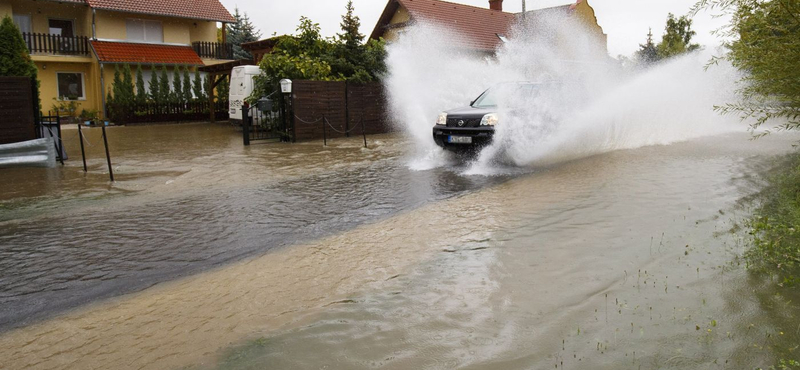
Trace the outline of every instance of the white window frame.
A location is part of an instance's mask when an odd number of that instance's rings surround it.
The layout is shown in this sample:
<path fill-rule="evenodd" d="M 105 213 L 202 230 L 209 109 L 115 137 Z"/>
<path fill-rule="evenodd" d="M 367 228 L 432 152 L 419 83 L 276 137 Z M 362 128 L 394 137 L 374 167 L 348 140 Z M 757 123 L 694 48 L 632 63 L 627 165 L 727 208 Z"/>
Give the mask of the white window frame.
<path fill-rule="evenodd" d="M 24 30 L 20 29 L 20 32 L 24 32 L 31 33 L 33 32 L 32 17 L 30 14 L 12 14 L 12 19 L 20 18 L 25 17 L 23 18 L 27 18 L 27 23 L 29 27 L 29 29 L 28 30 Z M 15 20 L 14 24 L 19 28 L 19 26 Z"/>
<path fill-rule="evenodd" d="M 60 89 L 59 82 L 59 78 L 58 78 L 60 74 L 79 74 L 81 77 L 81 95 L 75 101 L 87 101 L 86 94 L 86 81 L 84 72 L 66 71 L 56 71 L 56 90 L 58 97 L 56 98 L 60 101 L 71 101 L 68 99 L 62 99 L 68 96 L 66 95 L 62 95 L 59 89 Z"/>
<path fill-rule="evenodd" d="M 134 42 L 147 43 L 152 43 L 163 44 L 164 42 L 163 22 L 155 20 L 146 19 L 138 18 L 126 18 L 126 40 Z M 130 22 L 136 22 L 141 23 L 144 35 L 144 40 L 132 40 L 129 35 L 129 30 Z M 160 31 L 160 41 L 156 41 L 148 39 L 146 23 L 158 23 Z"/>

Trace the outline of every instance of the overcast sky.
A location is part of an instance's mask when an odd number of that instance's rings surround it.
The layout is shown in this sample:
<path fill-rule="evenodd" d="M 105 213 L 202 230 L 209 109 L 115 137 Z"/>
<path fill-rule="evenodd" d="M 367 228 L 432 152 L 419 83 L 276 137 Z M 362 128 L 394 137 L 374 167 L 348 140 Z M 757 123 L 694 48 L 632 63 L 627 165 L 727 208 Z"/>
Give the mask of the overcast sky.
<path fill-rule="evenodd" d="M 588 0 L 590 5 L 595 9 L 599 24 L 608 35 L 609 54 L 614 57 L 620 54 L 630 55 L 645 41 L 648 28 L 652 26 L 656 41 L 660 39 L 668 12 L 678 15 L 686 14 L 697 0 Z M 324 36 L 332 36 L 339 31 L 339 24 L 348 0 L 291 0 L 287 1 L 271 0 L 220 0 L 232 12 L 237 5 L 241 12 L 247 13 L 253 22 L 261 31 L 263 36 L 269 36 L 274 33 L 281 34 L 294 33 L 300 17 L 305 16 L 320 24 Z M 371 33 L 387 2 L 383 0 L 354 0 L 356 14 L 361 18 L 361 32 L 367 35 Z M 710 14 L 700 14 L 695 18 L 693 27 L 697 34 L 695 40 L 702 45 L 712 47 L 719 43 L 715 36 L 710 35 L 711 31 L 726 23 L 724 19 L 713 19 Z M 554 2 L 567 2 L 560 0 L 527 0 L 528 10 L 547 6 Z M 521 12 L 522 0 L 504 0 L 504 11 Z M 488 0 L 454 0 L 454 2 L 484 7 L 488 7 Z"/>

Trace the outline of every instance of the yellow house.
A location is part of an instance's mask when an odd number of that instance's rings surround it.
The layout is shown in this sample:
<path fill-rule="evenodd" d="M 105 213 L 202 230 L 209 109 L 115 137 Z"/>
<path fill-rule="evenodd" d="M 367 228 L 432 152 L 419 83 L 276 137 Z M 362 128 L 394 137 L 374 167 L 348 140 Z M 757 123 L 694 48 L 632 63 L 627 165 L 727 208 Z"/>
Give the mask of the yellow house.
<path fill-rule="evenodd" d="M 43 111 L 47 111 L 55 100 L 76 100 L 82 109 L 104 111 L 105 94 L 111 90 L 115 66 L 120 64 L 143 65 L 146 85 L 149 81 L 150 65 L 185 66 L 196 67 L 226 62 L 233 59 L 231 45 L 217 42 L 218 23 L 233 23 L 234 19 L 218 0 L 166 0 L 162 1 L 140 0 L 0 0 L 0 17 L 11 16 L 22 33 L 37 67 Z"/>
<path fill-rule="evenodd" d="M 450 30 L 459 37 L 457 47 L 482 54 L 493 54 L 510 34 L 515 24 L 523 17 L 545 16 L 552 13 L 559 13 L 575 19 L 587 29 L 589 35 L 593 37 L 598 48 L 602 53 L 607 54 L 607 36 L 599 25 L 593 8 L 588 4 L 588 0 L 563 0 L 547 1 L 551 6 L 520 13 L 503 12 L 503 0 L 488 0 L 487 7 L 479 7 L 438 0 L 389 0 L 371 35 L 372 40 L 382 38 L 390 42 L 397 40 L 408 26 L 421 21 L 430 23 Z"/>

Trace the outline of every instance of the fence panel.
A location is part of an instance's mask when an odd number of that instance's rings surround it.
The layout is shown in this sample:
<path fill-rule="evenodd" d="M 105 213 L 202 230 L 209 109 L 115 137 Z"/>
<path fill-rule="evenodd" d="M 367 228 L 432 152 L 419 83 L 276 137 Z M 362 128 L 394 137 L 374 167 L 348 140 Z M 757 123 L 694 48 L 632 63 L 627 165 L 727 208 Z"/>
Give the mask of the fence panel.
<path fill-rule="evenodd" d="M 324 134 L 329 138 L 342 137 L 345 135 L 325 127 L 324 133 L 321 119 L 323 115 L 335 130 L 345 132 L 346 111 L 345 82 L 309 81 L 294 81 L 293 86 L 293 107 L 295 116 L 294 127 L 295 140 L 307 140 L 322 139 Z"/>
<path fill-rule="evenodd" d="M 354 127 L 361 125 L 361 120 L 364 119 L 364 127 L 366 134 L 377 134 L 389 132 L 391 128 L 390 126 L 387 102 L 382 84 L 378 83 L 370 83 L 364 84 L 348 83 L 347 89 L 348 97 L 347 101 L 348 119 L 348 127 L 353 130 L 351 136 L 361 134 L 360 128 Z"/>
<path fill-rule="evenodd" d="M 197 101 L 180 103 L 163 103 L 149 102 L 141 104 L 135 104 L 129 107 L 124 107 L 114 104 L 109 104 L 109 114 L 112 121 L 117 124 L 158 123 L 184 122 L 191 121 L 204 121 L 209 118 L 208 102 L 202 100 Z M 219 120 L 227 120 L 229 117 L 228 106 L 227 102 L 216 101 L 215 106 L 215 117 Z"/>
<path fill-rule="evenodd" d="M 318 140 L 326 136 L 330 138 L 345 137 L 344 132 L 349 131 L 351 136 L 357 136 L 361 134 L 361 120 L 364 119 L 365 133 L 370 134 L 376 134 L 389 132 L 391 128 L 389 118 L 386 99 L 383 87 L 380 83 L 357 84 L 346 82 L 314 81 L 293 81 L 292 101 L 294 114 L 294 128 L 295 140 Z M 324 131 L 320 119 L 324 116 L 330 124 Z"/>
<path fill-rule="evenodd" d="M 33 102 L 33 89 L 31 77 L 0 77 L 0 118 L 0 144 L 5 144 L 36 139 L 35 116 Z"/>

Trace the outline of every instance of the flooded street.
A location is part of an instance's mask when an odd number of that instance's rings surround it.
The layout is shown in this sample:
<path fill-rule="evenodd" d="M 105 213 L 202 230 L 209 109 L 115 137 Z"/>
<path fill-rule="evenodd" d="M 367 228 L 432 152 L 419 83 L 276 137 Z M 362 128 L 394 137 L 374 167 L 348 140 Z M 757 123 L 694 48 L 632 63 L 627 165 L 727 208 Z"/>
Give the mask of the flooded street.
<path fill-rule="evenodd" d="M 751 142 L 747 133 L 726 134 L 669 145 L 617 151 L 543 168 L 500 168 L 494 176 L 466 175 L 469 164 L 455 162 L 428 170 L 413 170 L 408 164 L 409 141 L 399 135 L 372 136 L 365 150 L 359 138 L 335 140 L 325 149 L 320 142 L 242 146 L 240 136 L 228 125 L 125 127 L 108 130 L 117 183 L 109 184 L 98 130 L 88 130 L 89 174 L 83 175 L 76 130 L 64 130 L 70 159 L 65 167 L 54 169 L 2 169 L 0 214 L 0 369 L 118 368 L 123 369 L 554 369 L 730 369 L 766 367 L 795 352 L 800 339 L 797 317 L 800 299 L 747 271 L 739 256 L 747 247 L 745 234 L 737 226 L 748 213 L 741 200 L 760 189 L 757 177 L 774 157 L 791 151 L 797 135 L 774 135 Z"/>

